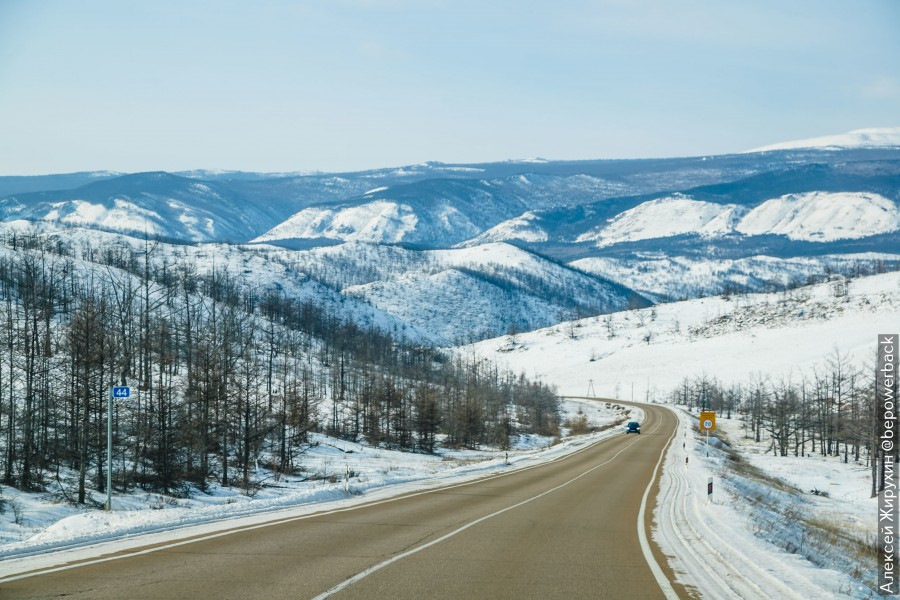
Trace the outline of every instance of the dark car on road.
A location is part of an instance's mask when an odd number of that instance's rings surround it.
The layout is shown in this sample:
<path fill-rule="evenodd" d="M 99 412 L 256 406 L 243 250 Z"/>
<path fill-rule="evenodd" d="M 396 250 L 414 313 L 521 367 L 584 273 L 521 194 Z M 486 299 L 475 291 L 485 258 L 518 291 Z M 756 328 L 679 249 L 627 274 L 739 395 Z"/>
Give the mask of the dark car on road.
<path fill-rule="evenodd" d="M 635 421 L 627 423 L 626 429 L 626 433 L 634 433 L 641 434 L 640 427 L 640 423 Z"/>

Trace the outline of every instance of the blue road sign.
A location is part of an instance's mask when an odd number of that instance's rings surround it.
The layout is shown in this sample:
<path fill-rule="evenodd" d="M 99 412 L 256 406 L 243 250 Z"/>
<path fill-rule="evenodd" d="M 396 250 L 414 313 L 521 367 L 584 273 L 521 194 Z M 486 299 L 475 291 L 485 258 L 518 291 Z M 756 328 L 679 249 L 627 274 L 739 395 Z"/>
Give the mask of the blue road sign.
<path fill-rule="evenodd" d="M 112 394 L 114 398 L 130 398 L 130 387 L 126 386 L 121 386 L 119 387 L 113 387 Z"/>

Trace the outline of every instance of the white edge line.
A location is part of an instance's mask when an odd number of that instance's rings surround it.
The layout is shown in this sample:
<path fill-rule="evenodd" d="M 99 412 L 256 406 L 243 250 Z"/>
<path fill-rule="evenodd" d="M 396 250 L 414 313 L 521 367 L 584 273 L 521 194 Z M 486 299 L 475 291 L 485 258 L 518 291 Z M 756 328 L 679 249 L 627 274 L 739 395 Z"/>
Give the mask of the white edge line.
<path fill-rule="evenodd" d="M 454 484 L 408 493 L 403 493 L 390 497 L 341 508 L 291 517 L 279 518 L 261 523 L 243 526 L 153 546 L 148 548 L 115 552 L 111 555 L 68 563 L 36 569 L 23 573 L 0 577 L 0 584 L 37 576 L 138 556 L 247 531 L 303 520 L 356 510 L 397 501 L 404 499 L 471 485 L 548 465 L 577 455 L 586 451 L 596 445 L 614 438 L 616 436 L 608 436 L 593 441 L 573 451 L 554 457 L 549 460 Z"/>
<path fill-rule="evenodd" d="M 585 471 L 573 478 L 559 485 L 527 499 L 470 522 L 432 541 L 394 556 L 363 571 L 349 578 L 326 591 L 312 598 L 312 600 L 323 600 L 393 563 L 440 543 L 474 526 L 492 518 L 541 498 L 571 484 L 614 460 L 639 440 L 635 439 L 607 460 Z"/>
<path fill-rule="evenodd" d="M 647 501 L 661 463 L 675 435 L 679 429 L 681 423 L 679 419 L 675 429 L 661 452 L 651 478 L 644 492 L 637 520 L 637 529 L 642 552 L 662 592 L 667 600 L 679 600 L 679 597 L 653 555 L 646 533 L 644 525 Z"/>

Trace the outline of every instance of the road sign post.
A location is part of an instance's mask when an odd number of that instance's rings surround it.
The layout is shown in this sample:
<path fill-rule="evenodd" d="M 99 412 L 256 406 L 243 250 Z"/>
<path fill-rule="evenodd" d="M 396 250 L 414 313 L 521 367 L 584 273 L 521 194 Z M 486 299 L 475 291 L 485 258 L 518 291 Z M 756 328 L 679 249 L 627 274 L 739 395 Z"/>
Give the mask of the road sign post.
<path fill-rule="evenodd" d="M 115 386 L 110 389 L 107 408 L 108 416 L 107 464 L 107 494 L 106 511 L 112 511 L 112 424 L 113 402 L 114 398 L 126 399 L 130 397 L 130 387 L 124 386 Z"/>
<path fill-rule="evenodd" d="M 716 429 L 716 411 L 701 411 L 699 419 L 699 429 L 706 432 L 706 456 L 709 457 L 709 432 Z"/>

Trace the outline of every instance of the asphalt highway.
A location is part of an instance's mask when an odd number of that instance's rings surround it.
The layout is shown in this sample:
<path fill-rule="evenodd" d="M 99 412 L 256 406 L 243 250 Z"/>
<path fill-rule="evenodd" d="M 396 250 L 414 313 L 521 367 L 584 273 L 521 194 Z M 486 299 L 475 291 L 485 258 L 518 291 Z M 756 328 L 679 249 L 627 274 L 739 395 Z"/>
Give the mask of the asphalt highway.
<path fill-rule="evenodd" d="M 337 511 L 329 511 L 209 538 L 127 552 L 107 560 L 0 583 L 0 599 L 53 598 L 104 600 L 175 599 L 407 599 L 596 598 L 641 599 L 665 598 L 658 578 L 674 581 L 662 554 L 651 545 L 658 572 L 655 576 L 639 542 L 638 523 L 642 499 L 650 483 L 645 522 L 651 518 L 655 494 L 654 470 L 677 425 L 676 417 L 662 407 L 646 406 L 641 435 L 619 434 L 560 460 L 467 483 Z M 683 588 L 672 586 L 679 597 L 689 597 Z"/>

